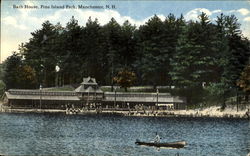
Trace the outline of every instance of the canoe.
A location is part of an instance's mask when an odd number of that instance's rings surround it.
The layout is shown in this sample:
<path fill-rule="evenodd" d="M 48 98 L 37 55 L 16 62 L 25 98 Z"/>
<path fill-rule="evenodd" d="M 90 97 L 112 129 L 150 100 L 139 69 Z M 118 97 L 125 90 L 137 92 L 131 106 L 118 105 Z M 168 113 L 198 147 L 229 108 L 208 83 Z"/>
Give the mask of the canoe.
<path fill-rule="evenodd" d="M 168 142 L 170 143 L 164 142 L 160 143 L 152 142 L 146 142 L 138 141 L 138 140 L 134 143 L 138 145 L 150 146 L 159 147 L 159 148 L 162 147 L 177 148 L 183 148 L 186 144 L 186 142 L 185 141 L 173 142 Z"/>

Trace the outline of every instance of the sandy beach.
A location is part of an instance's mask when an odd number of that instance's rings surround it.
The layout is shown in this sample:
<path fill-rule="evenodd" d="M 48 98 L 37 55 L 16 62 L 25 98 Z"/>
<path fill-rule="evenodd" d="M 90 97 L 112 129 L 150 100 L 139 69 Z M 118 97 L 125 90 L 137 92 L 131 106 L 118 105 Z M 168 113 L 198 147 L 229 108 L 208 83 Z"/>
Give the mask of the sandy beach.
<path fill-rule="evenodd" d="M 226 108 L 223 110 L 220 109 L 220 106 L 214 106 L 206 108 L 202 109 L 186 110 L 178 110 L 174 111 L 175 116 L 176 115 L 185 116 L 202 117 L 224 117 L 241 118 L 247 118 L 246 112 L 247 114 L 248 110 L 249 109 L 239 110 L 237 112 L 237 108 Z"/>
<path fill-rule="evenodd" d="M 99 110 L 101 109 L 82 110 L 78 109 L 79 110 L 70 110 L 48 109 L 13 109 L 6 107 L 4 107 L 1 102 L 0 107 L 0 112 L 11 113 L 56 113 L 75 114 L 80 114 L 84 115 L 89 114 L 114 114 L 128 116 L 145 116 L 172 117 L 202 117 L 223 118 L 249 118 L 249 108 L 237 111 L 237 107 L 227 107 L 223 110 L 220 109 L 220 106 L 213 106 L 206 108 L 200 109 L 178 110 L 130 110 L 126 111 L 122 110 L 103 110 L 105 109 Z"/>

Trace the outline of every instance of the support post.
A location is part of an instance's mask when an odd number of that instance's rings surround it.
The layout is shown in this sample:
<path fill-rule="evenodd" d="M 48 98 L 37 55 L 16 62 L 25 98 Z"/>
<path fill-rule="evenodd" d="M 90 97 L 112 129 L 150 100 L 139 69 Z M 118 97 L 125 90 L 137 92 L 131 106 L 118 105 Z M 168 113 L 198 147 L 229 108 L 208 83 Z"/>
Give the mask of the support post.
<path fill-rule="evenodd" d="M 156 107 L 158 110 L 158 98 L 159 90 L 157 88 L 157 96 Z"/>
<path fill-rule="evenodd" d="M 40 92 L 40 109 L 41 111 L 42 99 L 42 85 L 40 83 L 40 90 L 39 88 Z"/>
<path fill-rule="evenodd" d="M 236 87 L 236 99 L 237 111 L 238 112 L 239 99 L 238 91 Z"/>
<path fill-rule="evenodd" d="M 114 109 L 115 111 L 116 103 L 116 87 L 115 90 L 115 96 L 114 105 Z"/>

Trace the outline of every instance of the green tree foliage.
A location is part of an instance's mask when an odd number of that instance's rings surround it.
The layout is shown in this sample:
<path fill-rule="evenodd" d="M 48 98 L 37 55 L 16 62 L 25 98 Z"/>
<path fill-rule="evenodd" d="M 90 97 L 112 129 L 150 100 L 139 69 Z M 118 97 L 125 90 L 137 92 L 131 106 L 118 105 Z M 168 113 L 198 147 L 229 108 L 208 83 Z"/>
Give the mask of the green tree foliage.
<path fill-rule="evenodd" d="M 216 29 L 214 25 L 210 21 L 208 17 L 204 12 L 199 16 L 200 22 L 193 22 L 189 23 L 186 27 L 183 27 L 183 30 L 178 39 L 178 43 L 176 48 L 176 52 L 171 60 L 171 64 L 173 68 L 171 74 L 173 80 L 177 86 L 201 86 L 203 82 L 219 82 L 219 76 L 217 75 L 217 71 L 218 61 L 216 57 L 218 53 L 218 49 L 216 48 L 217 44 L 217 39 L 214 33 L 216 33 Z"/>
<path fill-rule="evenodd" d="M 141 76 L 144 83 L 147 83 L 152 85 L 156 85 L 157 82 L 159 82 L 159 75 L 156 74 L 159 73 L 160 63 L 160 59 L 165 59 L 160 57 L 162 48 L 161 42 L 162 40 L 161 36 L 163 33 L 163 23 L 160 18 L 155 15 L 155 16 L 150 19 L 149 20 L 146 24 L 140 27 L 138 33 L 139 31 L 139 49 L 138 47 L 139 58 L 137 59 L 138 65 L 137 65 L 139 69 L 142 73 Z M 140 58 L 142 59 L 140 61 L 139 57 Z"/>
<path fill-rule="evenodd" d="M 20 88 L 36 88 L 37 84 L 36 73 L 35 71 L 31 66 L 27 65 L 21 65 L 20 67 L 19 65 L 18 72 L 19 77 L 18 79 L 18 83 Z"/>
<path fill-rule="evenodd" d="M 4 69 L 3 64 L 0 64 L 0 80 L 3 80 Z"/>
<path fill-rule="evenodd" d="M 3 95 L 6 88 L 6 86 L 4 82 L 3 83 L 4 72 L 4 68 L 3 64 L 0 64 L 0 97 Z"/>
<path fill-rule="evenodd" d="M 171 79 L 169 73 L 171 69 L 170 60 L 175 52 L 177 41 L 178 35 L 184 23 L 183 17 L 177 20 L 173 14 L 171 14 L 163 21 L 158 17 L 156 15 L 150 19 L 146 24 L 140 27 L 136 34 L 137 40 L 137 53 L 136 68 L 139 70 L 142 83 L 154 85 L 167 85 L 171 84 Z"/>
<path fill-rule="evenodd" d="M 37 87 L 37 83 L 36 74 L 34 69 L 28 65 L 23 64 L 22 60 L 20 55 L 14 52 L 11 56 L 7 58 L 7 59 L 4 63 L 4 78 L 3 80 L 6 85 L 7 89 L 14 88 L 27 88 L 25 89 L 31 88 L 35 88 Z"/>
<path fill-rule="evenodd" d="M 218 59 L 218 64 L 217 69 L 219 78 L 219 82 L 213 84 L 208 87 L 212 90 L 220 90 L 220 94 L 211 94 L 216 96 L 220 96 L 223 102 L 223 108 L 226 107 L 225 101 L 229 94 L 239 89 L 237 88 L 236 83 L 239 79 L 243 69 L 247 65 L 250 54 L 249 44 L 249 40 L 244 37 L 243 36 L 240 30 L 240 25 L 237 21 L 237 19 L 234 15 L 230 16 L 226 16 L 222 14 L 217 17 L 216 23 L 217 33 L 216 32 L 217 40 L 217 46 L 214 47 L 219 50 L 216 56 L 214 57 Z M 214 85 L 214 89 L 213 88 Z"/>
<path fill-rule="evenodd" d="M 230 89 L 235 86 L 236 81 L 239 77 L 239 71 L 242 71 L 242 66 L 246 65 L 249 54 L 249 41 L 246 39 L 241 37 L 242 35 L 239 30 L 239 24 L 234 16 L 224 16 L 223 14 L 217 18 L 216 25 L 211 23 L 207 15 L 203 13 L 199 17 L 200 21 L 195 22 L 191 21 L 187 26 L 183 27 L 183 30 L 178 39 L 178 43 L 176 47 L 176 52 L 171 60 L 171 64 L 173 69 L 170 73 L 173 80 L 176 86 L 194 88 L 192 92 L 198 92 L 193 95 L 196 96 L 201 94 L 197 94 L 202 91 L 202 84 L 205 82 L 208 86 L 209 92 L 214 95 L 213 90 L 220 90 L 216 95 L 223 97 L 224 101 Z M 191 99 L 195 97 L 187 96 Z M 204 98 L 200 96 L 201 100 Z"/>
<path fill-rule="evenodd" d="M 101 31 L 101 27 L 99 24 L 97 19 L 96 18 L 93 22 L 91 18 L 89 18 L 87 24 L 86 22 L 86 27 L 83 28 L 82 35 L 84 37 L 82 40 L 81 54 L 80 58 L 83 58 L 81 62 L 83 66 L 81 67 L 84 71 L 80 74 L 83 75 L 88 75 L 94 77 L 99 80 L 103 82 L 100 83 L 104 83 L 105 82 L 101 80 L 105 77 L 105 72 L 107 72 L 106 66 L 107 60 L 105 59 L 106 55 L 102 45 L 103 35 Z"/>
<path fill-rule="evenodd" d="M 1 80 L 0 81 L 0 99 L 2 97 L 5 91 L 6 87 L 5 83 Z"/>
<path fill-rule="evenodd" d="M 107 76 L 105 76 L 106 83 L 110 84 L 113 86 L 113 78 L 116 72 L 118 72 L 118 69 L 122 67 L 120 65 L 121 41 L 121 27 L 113 17 L 110 21 L 110 22 L 103 26 L 102 32 L 104 37 L 102 46 L 104 51 L 105 51 L 106 62 L 105 62 L 107 69 L 106 67 Z"/>
<path fill-rule="evenodd" d="M 4 78 L 3 80 L 6 85 L 7 89 L 14 88 L 19 88 L 18 84 L 17 83 L 19 80 L 18 70 L 22 62 L 21 61 L 21 56 L 15 52 L 12 55 L 7 58 L 7 60 L 5 60 L 4 65 Z"/>
<path fill-rule="evenodd" d="M 247 65 L 241 74 L 240 78 L 237 82 L 237 86 L 239 86 L 248 96 L 250 93 L 250 65 L 248 65 L 248 67 Z"/>
<path fill-rule="evenodd" d="M 117 76 L 116 76 L 113 78 L 115 82 L 121 86 L 121 87 L 125 88 L 126 93 L 127 92 L 127 88 L 131 86 L 135 83 L 136 79 L 136 76 L 134 72 L 130 71 L 127 69 L 123 69 L 122 71 L 118 72 Z"/>
<path fill-rule="evenodd" d="M 225 27 L 226 31 L 226 35 L 228 39 L 228 43 L 229 47 L 228 54 L 227 52 L 228 63 L 225 70 L 225 77 L 223 78 L 227 79 L 227 83 L 231 86 L 235 87 L 236 85 L 236 81 L 238 80 L 241 73 L 248 61 L 250 54 L 250 47 L 249 40 L 243 37 L 243 36 L 240 30 L 240 25 L 237 20 L 237 18 L 233 15 L 231 16 L 226 16 L 225 19 L 226 23 Z"/>
<path fill-rule="evenodd" d="M 54 72 L 56 61 L 55 45 L 55 41 L 56 33 L 55 26 L 48 21 L 47 21 L 42 24 L 42 28 L 41 29 L 31 33 L 32 37 L 29 42 L 24 45 L 25 48 L 23 54 L 25 58 L 25 62 L 29 65 L 33 67 L 37 73 L 37 80 L 38 78 L 40 84 L 43 84 L 43 86 L 50 86 L 54 85 L 55 74 Z"/>
<path fill-rule="evenodd" d="M 82 44 L 81 46 L 82 38 L 82 29 L 78 24 L 78 22 L 73 16 L 68 23 L 66 25 L 64 36 L 64 50 L 61 52 L 64 53 L 64 60 L 61 64 L 61 67 L 60 67 L 63 73 L 63 77 L 66 84 L 70 84 L 74 83 L 79 76 L 79 70 L 71 70 L 74 69 L 80 69 L 81 67 L 82 57 L 80 57 L 81 50 Z"/>
<path fill-rule="evenodd" d="M 136 29 L 136 27 L 131 25 L 129 22 L 130 21 L 125 21 L 121 27 L 121 32 L 120 36 L 121 42 L 120 40 L 121 47 L 120 52 L 120 56 L 123 58 L 120 63 L 123 68 L 126 67 L 132 67 L 132 65 L 134 62 L 136 58 L 135 57 L 135 50 L 136 42 L 134 38 L 134 34 Z"/>

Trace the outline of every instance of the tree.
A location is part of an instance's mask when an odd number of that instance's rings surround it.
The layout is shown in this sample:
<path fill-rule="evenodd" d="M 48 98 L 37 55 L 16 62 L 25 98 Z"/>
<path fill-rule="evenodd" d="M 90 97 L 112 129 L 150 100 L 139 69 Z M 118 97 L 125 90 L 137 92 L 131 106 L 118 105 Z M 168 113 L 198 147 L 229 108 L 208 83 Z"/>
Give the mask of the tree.
<path fill-rule="evenodd" d="M 138 73 L 142 80 L 142 83 L 150 84 L 155 86 L 159 84 L 161 84 L 160 78 L 160 74 L 162 68 L 166 68 L 161 64 L 165 59 L 167 54 L 165 55 L 163 51 L 163 46 L 161 43 L 163 42 L 162 38 L 162 34 L 164 34 L 163 27 L 164 27 L 163 23 L 159 17 L 155 15 L 155 16 L 148 20 L 145 25 L 140 26 L 140 27 L 137 33 L 137 50 L 136 54 L 137 56 L 135 64 L 135 68 L 138 68 L 139 72 Z"/>
<path fill-rule="evenodd" d="M 239 24 L 237 19 L 234 15 L 228 16 L 221 14 L 221 15 L 217 17 L 216 25 L 217 29 L 217 35 L 219 40 L 217 40 L 219 52 L 217 56 L 219 57 L 219 65 L 218 65 L 220 73 L 220 81 L 219 83 L 221 87 L 220 90 L 223 90 L 223 96 L 224 98 L 223 107 L 227 107 L 226 106 L 225 102 L 227 97 L 230 96 L 230 92 L 232 92 L 232 90 L 238 90 L 238 88 L 236 84 L 239 78 L 242 71 L 248 62 L 248 59 L 250 55 L 250 45 L 248 40 L 242 36 L 242 34 L 240 30 L 240 24 Z"/>
<path fill-rule="evenodd" d="M 6 87 L 5 83 L 1 80 L 0 81 L 0 99 L 2 97 L 5 91 Z"/>
<path fill-rule="evenodd" d="M 200 54 L 204 48 L 203 46 L 196 43 L 197 41 L 197 33 L 194 33 L 198 30 L 195 27 L 199 24 L 192 22 L 190 24 L 185 27 L 183 27 L 183 30 L 178 39 L 178 43 L 176 47 L 176 53 L 174 53 L 173 57 L 171 60 L 172 71 L 170 73 L 173 81 L 175 85 L 180 87 L 184 87 L 198 86 L 200 83 L 199 79 L 201 75 L 200 74 L 199 69 L 197 68 L 199 63 L 203 63 L 204 62 L 200 62 Z"/>
<path fill-rule="evenodd" d="M 101 27 L 97 19 L 96 18 L 93 22 L 90 16 L 87 22 L 85 27 L 83 28 L 82 33 L 83 38 L 81 40 L 81 49 L 79 53 L 79 54 L 82 59 L 78 62 L 82 64 L 81 68 L 82 70 L 82 75 L 94 77 L 99 80 L 103 83 L 104 83 L 103 78 L 106 74 L 105 75 L 106 70 L 105 63 L 105 54 L 103 51 L 102 45 L 102 41 L 103 35 L 102 37 Z"/>
<path fill-rule="evenodd" d="M 236 88 L 236 83 L 239 78 L 241 73 L 248 62 L 248 61 L 250 54 L 250 43 L 247 39 L 243 37 L 241 32 L 240 29 L 240 24 L 238 23 L 238 19 L 233 15 L 229 16 L 225 16 L 224 18 L 225 22 L 225 34 L 228 40 L 228 47 L 229 45 L 228 51 L 225 57 L 227 58 L 227 63 L 224 70 L 223 77 L 228 85 L 234 88 Z"/>
<path fill-rule="evenodd" d="M 6 89 L 15 88 L 19 88 L 19 77 L 18 72 L 19 74 L 19 68 L 21 65 L 21 57 L 18 53 L 14 52 L 11 56 L 10 55 L 4 63 L 3 62 L 4 66 L 4 75 L 3 80 L 6 85 Z"/>
<path fill-rule="evenodd" d="M 3 81 L 4 73 L 4 69 L 3 64 L 0 64 L 0 97 L 3 95 L 6 87 L 5 83 Z"/>
<path fill-rule="evenodd" d="M 106 66 L 107 67 L 103 69 L 106 70 L 106 74 L 105 79 L 106 83 L 111 85 L 113 91 L 113 78 L 115 74 L 116 73 L 117 73 L 122 66 L 120 63 L 122 59 L 121 60 L 120 52 L 122 48 L 121 47 L 122 43 L 121 42 L 121 27 L 114 18 L 110 18 L 112 19 L 107 24 L 102 27 L 103 42 L 102 43 L 103 50 L 105 54 L 105 59 L 104 59 Z"/>
<path fill-rule="evenodd" d="M 57 62 L 56 57 L 57 59 L 55 47 L 59 47 L 55 45 L 55 40 L 57 33 L 55 26 L 48 21 L 46 21 L 42 24 L 42 28 L 31 33 L 32 37 L 33 38 L 30 38 L 29 42 L 25 44 L 23 50 L 22 48 L 25 64 L 26 64 L 34 68 L 37 74 L 37 76 L 38 82 L 44 86 L 53 86 L 55 83 L 55 67 Z"/>
<path fill-rule="evenodd" d="M 130 21 L 125 21 L 121 27 L 121 31 L 120 38 L 121 39 L 120 43 L 121 48 L 119 52 L 119 56 L 121 56 L 120 64 L 124 67 L 121 68 L 129 67 L 132 67 L 133 62 L 134 64 L 135 58 L 135 48 L 136 42 L 134 38 L 134 34 L 136 27 L 131 25 L 129 22 Z"/>
<path fill-rule="evenodd" d="M 21 65 L 18 69 L 18 73 L 19 77 L 18 82 L 19 86 L 17 87 L 22 88 L 30 89 L 32 88 L 36 88 L 37 84 L 36 73 L 35 71 L 31 66 L 27 65 Z"/>
<path fill-rule="evenodd" d="M 4 79 L 3 78 L 4 70 L 3 64 L 0 64 L 0 80 Z"/>
<path fill-rule="evenodd" d="M 6 85 L 6 89 L 16 88 L 20 89 L 20 88 L 24 89 L 28 89 L 37 88 L 38 85 L 37 80 L 36 74 L 34 69 L 28 65 L 23 64 L 22 58 L 20 54 L 15 52 L 11 56 L 7 58 L 7 59 L 4 63 L 4 75 L 3 80 Z"/>
<path fill-rule="evenodd" d="M 170 74 L 172 67 L 170 64 L 170 61 L 176 51 L 176 48 L 179 35 L 182 30 L 182 28 L 185 24 L 183 17 L 177 18 L 172 14 L 169 14 L 163 22 L 159 17 L 155 15 L 155 16 L 148 20 L 146 24 L 141 26 L 135 34 L 136 40 L 137 41 L 136 52 L 137 60 L 135 61 L 135 65 L 137 69 L 137 72 L 143 84 L 150 84 L 155 86 L 158 85 L 172 85 L 172 80 Z"/>
<path fill-rule="evenodd" d="M 237 82 L 237 86 L 238 86 L 245 92 L 246 96 L 246 101 L 248 101 L 248 97 L 250 94 L 250 65 L 246 66 L 241 74 L 240 78 Z"/>
<path fill-rule="evenodd" d="M 135 83 L 136 77 L 135 73 L 132 71 L 127 70 L 129 69 L 123 69 L 122 71 L 118 72 L 117 76 L 116 76 L 113 78 L 115 82 L 119 84 L 121 87 L 125 88 L 126 93 L 127 92 L 127 88 L 131 86 Z"/>
<path fill-rule="evenodd" d="M 62 76 L 63 82 L 66 84 L 71 84 L 76 83 L 76 80 L 81 80 L 78 78 L 82 76 L 78 69 L 81 69 L 82 58 L 80 54 L 81 49 L 82 45 L 81 45 L 83 37 L 82 36 L 82 30 L 81 26 L 79 26 L 78 22 L 73 15 L 70 20 L 66 25 L 65 31 L 63 32 L 61 37 L 62 39 L 62 43 L 64 48 L 60 53 L 62 60 L 60 60 L 60 65 Z"/>
<path fill-rule="evenodd" d="M 183 27 L 185 27 L 186 26 L 185 21 L 182 15 L 181 14 L 180 18 L 176 18 L 173 14 L 169 14 L 166 18 L 164 22 L 164 32 L 162 35 L 162 42 L 159 44 L 162 44 L 163 48 L 162 48 L 160 57 L 162 58 L 161 67 L 160 78 L 161 76 L 162 85 L 172 85 L 173 83 L 170 73 L 172 71 L 172 67 L 170 61 L 173 57 L 173 56 L 176 52 L 176 49 L 178 42 L 179 35 L 182 33 Z"/>
<path fill-rule="evenodd" d="M 199 21 L 190 21 L 187 25 L 182 27 L 182 31 L 179 36 L 176 48 L 176 52 L 174 53 L 172 58 L 170 62 L 172 67 L 170 74 L 175 85 L 181 88 L 187 88 L 188 90 L 187 94 L 188 102 L 192 104 L 198 104 L 195 102 L 201 102 L 203 97 L 201 96 L 197 96 L 197 93 L 201 93 L 203 90 L 202 85 L 205 81 L 206 84 L 220 82 L 220 75 L 218 75 L 218 68 L 219 60 L 217 55 L 220 53 L 218 43 L 219 38 L 217 38 L 216 27 L 210 21 L 208 16 L 204 13 L 200 14 L 202 15 L 198 15 Z M 200 99 L 196 98 L 199 97 Z"/>

